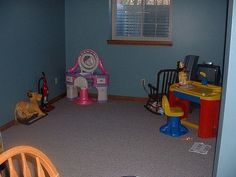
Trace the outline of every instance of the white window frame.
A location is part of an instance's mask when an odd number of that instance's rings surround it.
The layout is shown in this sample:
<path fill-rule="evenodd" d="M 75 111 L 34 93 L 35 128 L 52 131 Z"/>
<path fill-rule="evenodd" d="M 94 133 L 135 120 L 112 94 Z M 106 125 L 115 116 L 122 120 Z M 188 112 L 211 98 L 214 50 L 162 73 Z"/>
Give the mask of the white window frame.
<path fill-rule="evenodd" d="M 108 43 L 112 44 L 116 44 L 116 43 L 120 44 L 124 43 L 125 44 L 139 44 L 156 45 L 154 44 L 161 45 L 172 45 L 172 0 L 170 0 L 170 4 L 169 21 L 169 36 L 167 37 L 147 37 L 143 36 L 142 28 L 142 26 L 140 30 L 142 35 L 134 37 L 132 35 L 131 37 L 127 36 L 117 36 L 116 33 L 116 23 L 117 5 L 117 0 L 111 0 L 112 16 L 111 24 L 112 26 L 112 40 L 109 40 Z M 143 4 L 147 0 L 141 0 Z M 143 23 L 140 24 L 143 26 Z M 140 5 L 143 6 L 144 8 L 144 5 Z"/>

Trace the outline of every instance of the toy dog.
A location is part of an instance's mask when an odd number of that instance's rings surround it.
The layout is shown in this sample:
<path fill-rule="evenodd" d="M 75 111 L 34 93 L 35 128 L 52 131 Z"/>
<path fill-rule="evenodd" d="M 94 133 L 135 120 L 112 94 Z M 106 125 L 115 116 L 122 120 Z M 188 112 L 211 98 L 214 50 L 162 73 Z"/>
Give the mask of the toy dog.
<path fill-rule="evenodd" d="M 26 122 L 32 118 L 42 117 L 46 115 L 44 112 L 43 113 L 39 107 L 38 102 L 40 102 L 42 98 L 42 95 L 35 92 L 28 92 L 27 95 L 28 96 L 30 100 L 29 102 L 23 101 L 21 101 L 16 104 L 15 111 L 15 119 L 21 122 Z"/>

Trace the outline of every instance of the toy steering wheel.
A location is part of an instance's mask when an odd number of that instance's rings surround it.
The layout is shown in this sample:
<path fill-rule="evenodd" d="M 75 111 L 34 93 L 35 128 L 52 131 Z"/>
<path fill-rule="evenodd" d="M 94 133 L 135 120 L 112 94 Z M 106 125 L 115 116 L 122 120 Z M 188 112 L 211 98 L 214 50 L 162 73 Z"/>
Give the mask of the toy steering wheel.
<path fill-rule="evenodd" d="M 87 49 L 83 50 L 80 54 L 79 59 L 79 65 L 82 73 L 83 72 L 91 73 L 93 72 L 97 69 L 99 61 L 99 59 L 97 55 L 93 50 L 89 49 Z"/>

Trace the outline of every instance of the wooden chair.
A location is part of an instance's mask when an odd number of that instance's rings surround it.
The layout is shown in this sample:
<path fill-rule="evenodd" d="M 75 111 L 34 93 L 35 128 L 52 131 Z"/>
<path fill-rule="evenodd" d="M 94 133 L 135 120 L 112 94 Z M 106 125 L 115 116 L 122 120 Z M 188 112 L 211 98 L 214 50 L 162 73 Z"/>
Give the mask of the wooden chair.
<path fill-rule="evenodd" d="M 0 133 L 0 154 L 4 151 L 3 146 L 3 142 L 1 132 Z M 0 174 L 3 170 L 4 168 L 5 170 L 5 164 L 1 164 L 0 167 Z"/>
<path fill-rule="evenodd" d="M 157 79 L 156 86 L 153 86 L 153 85 L 149 83 L 148 85 L 149 91 L 148 95 L 148 99 L 144 107 L 151 112 L 157 114 L 162 114 L 159 112 L 159 108 L 161 105 L 162 97 L 163 95 L 167 95 L 169 91 L 169 86 L 177 81 L 178 73 L 176 69 L 163 69 L 165 70 L 160 70 L 157 74 Z"/>
<path fill-rule="evenodd" d="M 31 177 L 35 176 L 40 177 L 59 177 L 59 174 L 57 170 L 51 161 L 44 153 L 37 149 L 33 147 L 29 146 L 16 146 L 1 153 L 0 156 L 0 164 L 4 164 L 8 169 L 9 175 L 9 177 Z M 0 177 L 3 177 L 2 173 L 1 175 L 0 173 Z"/>

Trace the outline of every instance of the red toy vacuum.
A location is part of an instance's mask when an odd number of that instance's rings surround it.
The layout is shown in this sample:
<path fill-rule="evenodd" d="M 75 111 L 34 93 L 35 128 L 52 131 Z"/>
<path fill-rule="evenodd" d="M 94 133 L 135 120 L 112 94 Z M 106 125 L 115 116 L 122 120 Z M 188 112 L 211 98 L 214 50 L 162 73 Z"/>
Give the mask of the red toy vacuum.
<path fill-rule="evenodd" d="M 41 107 L 42 111 L 47 112 L 51 111 L 54 107 L 48 103 L 48 95 L 49 91 L 48 89 L 47 80 L 44 72 L 42 72 L 42 77 L 39 79 L 38 84 L 38 94 L 39 92 L 42 96 L 40 109 Z"/>

